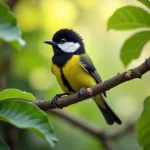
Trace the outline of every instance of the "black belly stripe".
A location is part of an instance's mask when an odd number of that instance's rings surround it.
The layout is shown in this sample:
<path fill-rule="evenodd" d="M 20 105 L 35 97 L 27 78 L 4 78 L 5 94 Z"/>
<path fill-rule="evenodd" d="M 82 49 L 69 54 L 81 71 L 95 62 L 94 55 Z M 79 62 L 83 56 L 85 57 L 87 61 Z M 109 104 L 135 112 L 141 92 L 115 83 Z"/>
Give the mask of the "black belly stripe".
<path fill-rule="evenodd" d="M 66 78 L 65 78 L 62 68 L 60 68 L 61 77 L 64 85 L 67 87 L 70 92 L 75 92 L 71 86 Z"/>

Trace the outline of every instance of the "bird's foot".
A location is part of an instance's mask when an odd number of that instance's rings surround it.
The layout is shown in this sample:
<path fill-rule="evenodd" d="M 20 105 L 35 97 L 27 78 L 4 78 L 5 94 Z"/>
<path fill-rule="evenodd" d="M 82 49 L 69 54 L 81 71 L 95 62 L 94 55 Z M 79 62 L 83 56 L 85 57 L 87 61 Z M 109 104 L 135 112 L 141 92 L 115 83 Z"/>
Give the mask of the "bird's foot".
<path fill-rule="evenodd" d="M 57 101 L 58 98 L 63 96 L 64 95 L 68 95 L 68 93 L 63 93 L 61 94 L 57 94 L 53 97 L 52 102 L 53 105 L 57 108 L 63 109 L 61 108 L 63 107 L 59 107 Z"/>
<path fill-rule="evenodd" d="M 86 87 L 85 89 L 84 87 L 80 89 L 78 93 L 78 97 L 83 98 L 85 95 Z"/>

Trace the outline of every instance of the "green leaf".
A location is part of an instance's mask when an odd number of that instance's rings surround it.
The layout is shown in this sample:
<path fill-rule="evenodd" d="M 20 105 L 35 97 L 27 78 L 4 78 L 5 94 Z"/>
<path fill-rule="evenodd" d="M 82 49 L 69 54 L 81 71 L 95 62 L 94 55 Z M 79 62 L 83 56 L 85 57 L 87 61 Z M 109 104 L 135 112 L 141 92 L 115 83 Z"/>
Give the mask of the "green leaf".
<path fill-rule="evenodd" d="M 150 8 L 150 0 L 137 0 L 142 3 L 149 8 Z"/>
<path fill-rule="evenodd" d="M 36 100 L 36 98 L 30 93 L 24 92 L 17 89 L 6 89 L 0 92 L 0 100 L 2 100 L 12 98 L 22 98 L 32 100 Z"/>
<path fill-rule="evenodd" d="M 7 5 L 1 2 L 0 3 L 0 39 L 2 39 L 7 42 L 8 42 L 14 47 L 18 49 L 20 49 L 20 47 L 25 45 L 25 40 L 24 42 L 21 38 L 21 32 L 17 26 L 16 23 L 16 19 L 12 12 L 10 10 L 7 6 Z"/>
<path fill-rule="evenodd" d="M 134 59 L 138 58 L 140 55 L 143 47 L 150 39 L 150 31 L 144 31 L 137 33 L 132 36 L 128 39 L 127 39 L 123 45 L 122 49 L 121 47 L 121 52 L 120 57 L 125 66 L 126 66 Z"/>
<path fill-rule="evenodd" d="M 22 101 L 14 100 L 7 100 L 3 101 L 0 101 L 0 120 L 6 121 L 7 122 L 19 128 L 23 129 L 27 129 L 42 137 L 43 139 L 47 140 L 49 144 L 50 144 L 53 148 L 57 140 L 53 133 L 52 127 L 50 124 L 47 116 L 46 113 L 41 110 L 36 106 L 30 103 Z"/>
<path fill-rule="evenodd" d="M 0 138 L 0 150 L 10 150 L 10 149 L 6 143 Z"/>
<path fill-rule="evenodd" d="M 124 7 L 117 9 L 113 15 L 109 18 L 107 25 L 108 31 L 109 29 L 122 30 L 132 29 L 143 28 L 148 27 L 149 29 L 150 25 L 150 14 L 143 9 L 139 7 L 131 6 L 128 6 Z"/>
<path fill-rule="evenodd" d="M 149 150 L 150 148 L 150 96 L 146 98 L 144 104 L 144 109 L 140 118 L 139 119 L 136 124 L 136 130 L 138 138 L 139 143 L 143 148 L 145 150 Z"/>

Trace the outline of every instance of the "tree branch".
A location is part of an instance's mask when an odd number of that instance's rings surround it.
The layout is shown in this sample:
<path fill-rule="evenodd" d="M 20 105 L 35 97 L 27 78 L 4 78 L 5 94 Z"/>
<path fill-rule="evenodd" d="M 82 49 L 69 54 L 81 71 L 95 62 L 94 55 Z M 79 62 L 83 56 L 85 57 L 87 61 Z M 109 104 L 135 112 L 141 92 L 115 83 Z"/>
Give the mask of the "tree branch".
<path fill-rule="evenodd" d="M 133 69 L 131 69 L 125 72 L 119 74 L 105 81 L 85 90 L 83 95 L 84 95 L 83 97 L 79 97 L 78 94 L 78 92 L 70 95 L 69 96 L 61 97 L 57 99 L 57 107 L 62 108 L 67 106 L 81 101 L 92 97 L 98 95 L 96 94 L 100 94 L 125 82 L 132 80 L 136 78 L 140 78 L 141 80 L 142 75 L 149 71 L 150 71 L 150 58 L 146 59 L 144 63 L 143 63 L 139 66 Z M 30 101 L 34 104 L 35 104 L 43 110 L 46 110 L 56 108 L 56 105 L 53 104 L 52 101 L 48 100 L 38 100 L 36 101 Z"/>
<path fill-rule="evenodd" d="M 102 138 L 103 136 L 103 130 L 99 129 L 94 126 L 88 124 L 90 123 L 86 122 L 88 121 L 82 120 L 81 119 L 69 114 L 64 111 L 59 109 L 54 109 L 56 110 L 50 110 L 46 111 L 49 112 L 53 114 L 58 116 L 58 117 L 62 118 L 71 124 L 71 125 L 76 126 L 89 133 L 95 136 L 95 137 Z"/>
<path fill-rule="evenodd" d="M 86 121 L 82 119 L 81 121 L 81 119 L 69 114 L 62 110 L 56 109 L 54 110 L 50 110 L 46 111 L 49 112 L 65 120 L 71 124 L 71 125 L 76 126 L 80 128 L 84 131 L 92 135 L 93 136 L 97 137 L 102 143 L 102 144 L 105 149 L 106 150 L 112 150 L 112 143 L 111 145 L 112 140 L 117 140 L 117 139 L 126 135 L 132 131 L 134 130 L 134 128 L 135 122 L 133 122 L 129 124 L 128 124 L 123 128 L 119 130 L 111 132 L 109 130 L 109 132 L 105 130 L 98 128 L 94 126 L 93 126 Z"/>
<path fill-rule="evenodd" d="M 131 121 L 131 122 L 125 125 L 125 127 L 117 131 L 109 132 L 107 134 L 107 138 L 108 136 L 110 140 L 115 140 L 119 139 L 119 138 L 124 136 L 130 133 L 135 130 L 135 125 L 136 121 Z"/>

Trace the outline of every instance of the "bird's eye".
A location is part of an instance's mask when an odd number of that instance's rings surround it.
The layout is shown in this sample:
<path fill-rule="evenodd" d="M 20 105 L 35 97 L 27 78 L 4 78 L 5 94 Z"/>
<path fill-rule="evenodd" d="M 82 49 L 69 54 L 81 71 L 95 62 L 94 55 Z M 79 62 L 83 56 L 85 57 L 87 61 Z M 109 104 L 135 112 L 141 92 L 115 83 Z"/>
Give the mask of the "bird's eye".
<path fill-rule="evenodd" d="M 61 45 L 62 44 L 66 42 L 66 39 L 65 38 L 61 38 L 60 41 Z"/>

